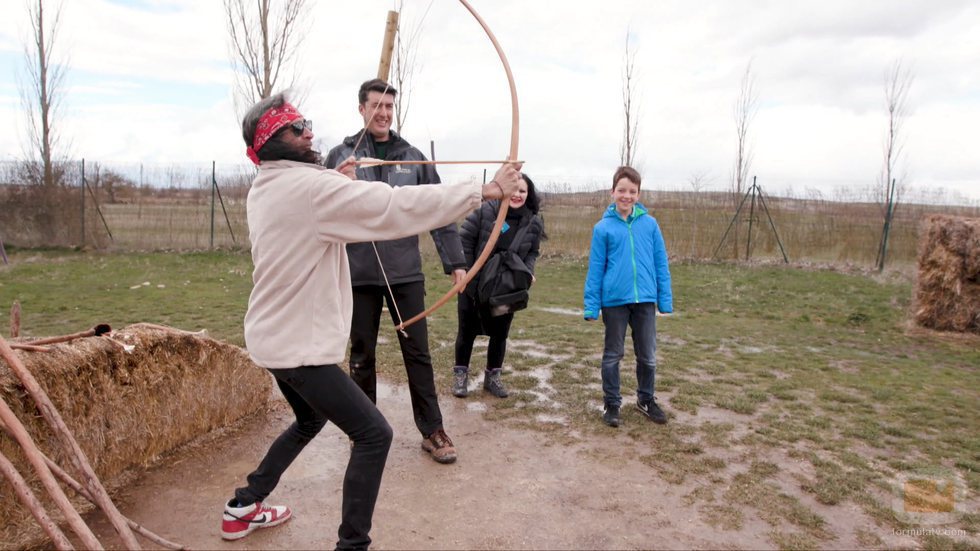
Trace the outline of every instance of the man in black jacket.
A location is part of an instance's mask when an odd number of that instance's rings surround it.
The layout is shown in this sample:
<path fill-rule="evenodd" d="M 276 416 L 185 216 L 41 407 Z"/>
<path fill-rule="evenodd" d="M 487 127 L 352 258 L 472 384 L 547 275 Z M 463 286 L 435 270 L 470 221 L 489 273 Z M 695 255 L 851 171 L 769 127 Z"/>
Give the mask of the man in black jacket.
<path fill-rule="evenodd" d="M 372 243 L 352 243 L 347 245 L 353 291 L 353 314 L 351 332 L 350 372 L 353 379 L 372 401 L 376 403 L 376 348 L 382 307 L 385 300 L 393 321 L 406 320 L 424 310 L 424 279 L 417 236 L 397 240 Z M 394 113 L 395 89 L 379 78 L 362 83 L 358 95 L 359 111 L 365 122 L 365 128 L 344 140 L 330 151 L 324 163 L 327 168 L 334 168 L 351 155 L 359 159 L 365 157 L 391 161 L 414 161 L 426 159 L 424 155 L 390 128 Z M 398 335 L 407 376 L 415 423 L 423 436 L 422 447 L 439 463 L 453 463 L 457 456 L 452 441 L 445 432 L 436 392 L 425 318 L 405 329 L 408 336 Z M 432 165 L 395 165 L 358 167 L 357 180 L 386 182 L 392 186 L 440 184 L 439 176 Z M 452 275 L 455 284 L 465 276 L 466 263 L 455 223 L 431 231 L 445 272 Z"/>

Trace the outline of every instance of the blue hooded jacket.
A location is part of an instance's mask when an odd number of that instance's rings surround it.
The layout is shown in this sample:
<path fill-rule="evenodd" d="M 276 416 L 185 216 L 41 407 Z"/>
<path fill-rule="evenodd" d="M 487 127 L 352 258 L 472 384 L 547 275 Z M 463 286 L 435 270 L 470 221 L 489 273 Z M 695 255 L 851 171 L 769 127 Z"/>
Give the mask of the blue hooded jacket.
<path fill-rule="evenodd" d="M 658 224 L 641 203 L 635 204 L 633 213 L 625 220 L 620 217 L 613 202 L 607 209 L 602 219 L 594 226 L 590 252 L 589 265 L 584 292 L 584 319 L 598 319 L 601 308 L 648 302 L 657 304 L 657 309 L 663 313 L 672 313 L 672 300 L 671 281 L 665 244 Z"/>

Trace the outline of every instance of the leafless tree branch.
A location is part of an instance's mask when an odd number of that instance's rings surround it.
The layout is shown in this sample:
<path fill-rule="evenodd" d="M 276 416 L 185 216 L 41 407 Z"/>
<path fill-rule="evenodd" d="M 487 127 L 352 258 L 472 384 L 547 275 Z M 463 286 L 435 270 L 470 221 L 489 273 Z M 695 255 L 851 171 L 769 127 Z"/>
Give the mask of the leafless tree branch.
<path fill-rule="evenodd" d="M 407 25 L 408 30 L 407 37 L 403 30 L 403 0 L 396 0 L 395 9 L 399 14 L 399 27 L 396 36 L 396 44 L 394 54 L 393 79 L 395 88 L 399 91 L 395 101 L 396 131 L 400 134 L 406 122 L 411 100 L 413 80 L 416 74 L 421 73 L 422 65 L 417 58 L 421 34 L 425 19 L 432 5 L 431 0 L 420 18 L 411 25 Z"/>
<path fill-rule="evenodd" d="M 236 76 L 235 97 L 237 110 L 242 111 L 257 101 L 271 96 L 274 90 L 292 87 L 296 82 L 298 73 L 295 69 L 298 49 L 305 38 L 309 11 L 307 0 L 224 0 L 227 28 L 230 41 L 230 58 Z"/>
<path fill-rule="evenodd" d="M 738 201 L 744 192 L 753 156 L 749 135 L 751 123 L 757 112 L 758 96 L 755 89 L 754 78 L 751 72 L 751 60 L 747 65 L 743 75 L 738 96 L 735 103 L 733 112 L 736 130 L 736 155 L 732 175 L 732 192 L 734 201 Z"/>
<path fill-rule="evenodd" d="M 26 5 L 30 23 L 30 40 L 24 47 L 27 82 L 21 84 L 19 92 L 27 120 L 28 143 L 25 147 L 25 153 L 28 160 L 29 172 L 35 182 L 49 189 L 60 183 L 59 172 L 54 165 L 60 156 L 61 137 L 57 130 L 58 117 L 64 94 L 64 82 L 66 65 L 57 63 L 55 56 L 55 43 L 60 25 L 61 5 L 54 9 L 53 13 L 45 10 L 43 0 L 30 0 Z"/>
<path fill-rule="evenodd" d="M 900 202 L 905 188 L 905 174 L 899 174 L 905 142 L 902 130 L 909 112 L 908 93 L 914 79 L 911 70 L 900 60 L 896 60 L 885 73 L 884 86 L 885 103 L 888 114 L 888 122 L 883 147 L 883 165 L 876 190 L 877 200 L 881 208 L 883 219 L 883 226 L 876 257 L 876 268 L 880 271 L 884 269 L 890 226 L 897 206 Z"/>
<path fill-rule="evenodd" d="M 757 112 L 758 104 L 758 95 L 755 88 L 754 77 L 751 72 L 752 62 L 750 59 L 743 74 L 738 95 L 734 105 L 733 111 L 736 133 L 736 154 L 731 177 L 731 196 L 733 208 L 737 207 L 745 192 L 753 156 L 749 133 L 751 124 Z M 733 257 L 738 258 L 738 239 L 740 224 L 740 220 L 735 220 L 733 238 Z"/>
<path fill-rule="evenodd" d="M 639 103 L 637 97 L 636 67 L 635 69 L 636 48 L 630 46 L 630 31 L 628 27 L 626 34 L 622 76 L 622 96 L 624 115 L 624 123 L 622 140 L 620 150 L 620 161 L 623 166 L 634 166 L 637 147 L 637 140 L 639 121 Z"/>

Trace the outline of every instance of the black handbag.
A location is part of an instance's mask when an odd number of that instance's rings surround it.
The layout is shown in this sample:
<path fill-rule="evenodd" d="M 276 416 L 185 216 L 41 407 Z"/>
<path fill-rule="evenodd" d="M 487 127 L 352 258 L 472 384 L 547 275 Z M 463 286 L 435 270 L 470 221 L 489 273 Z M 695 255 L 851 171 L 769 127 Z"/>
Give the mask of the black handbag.
<path fill-rule="evenodd" d="M 477 301 L 481 306 L 489 307 L 490 315 L 495 317 L 527 308 L 532 277 L 531 271 L 516 252 L 521 240 L 531 226 L 530 222 L 520 229 L 507 249 L 496 251 L 486 263 L 480 273 L 477 288 Z"/>

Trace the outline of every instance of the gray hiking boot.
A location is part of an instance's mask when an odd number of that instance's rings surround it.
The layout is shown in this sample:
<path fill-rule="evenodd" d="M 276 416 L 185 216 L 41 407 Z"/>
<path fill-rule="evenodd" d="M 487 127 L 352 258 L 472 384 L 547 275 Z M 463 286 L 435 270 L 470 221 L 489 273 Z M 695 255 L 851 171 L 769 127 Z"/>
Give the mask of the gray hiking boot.
<path fill-rule="evenodd" d="M 460 398 L 468 397 L 468 368 L 465 366 L 455 366 L 453 369 L 453 374 L 454 376 L 452 390 L 453 395 Z"/>
<path fill-rule="evenodd" d="M 484 382 L 483 386 L 484 390 L 499 398 L 505 398 L 510 395 L 501 380 L 501 368 L 487 370 L 485 373 Z"/>

